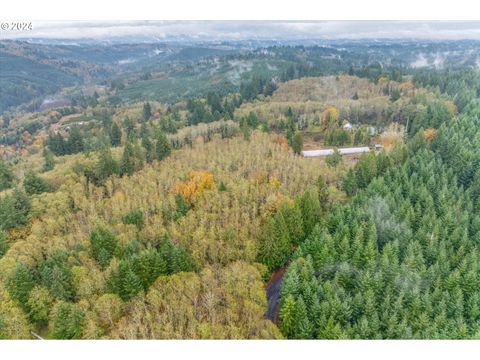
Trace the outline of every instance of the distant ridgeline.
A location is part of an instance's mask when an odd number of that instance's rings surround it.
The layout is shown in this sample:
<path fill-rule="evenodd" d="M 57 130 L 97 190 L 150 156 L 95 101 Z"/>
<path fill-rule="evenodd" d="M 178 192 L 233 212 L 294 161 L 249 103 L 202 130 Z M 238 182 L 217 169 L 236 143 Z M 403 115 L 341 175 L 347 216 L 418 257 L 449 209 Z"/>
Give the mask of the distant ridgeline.
<path fill-rule="evenodd" d="M 416 43 L 390 41 L 385 43 L 331 41 L 321 46 L 273 46 L 257 43 L 258 48 L 247 50 L 242 42 L 228 44 L 228 48 L 213 44 L 192 45 L 188 43 L 182 44 L 147 43 L 135 44 L 125 43 L 113 44 L 72 42 L 63 44 L 49 43 L 45 40 L 42 44 L 17 41 L 0 41 L 0 114 L 10 108 L 25 104 L 27 110 L 38 110 L 45 97 L 56 93 L 63 88 L 77 86 L 80 93 L 84 90 L 82 84 L 108 85 L 122 101 L 153 100 L 171 102 L 199 96 L 203 97 L 210 91 L 225 93 L 240 90 L 240 86 L 255 77 L 268 81 L 273 78 L 283 81 L 309 76 L 347 73 L 376 80 L 385 75 L 396 81 L 403 74 L 414 74 L 419 68 L 432 67 L 474 67 L 479 53 L 474 42 L 448 42 L 431 44 L 427 42 L 420 49 Z M 246 86 L 244 96 L 252 100 L 257 89 Z"/>
<path fill-rule="evenodd" d="M 64 71 L 54 66 L 37 62 L 25 57 L 14 55 L 4 52 L 0 46 L 0 113 L 11 107 L 17 106 L 31 101 L 36 98 L 41 99 L 59 90 L 63 87 L 72 86 L 79 83 L 81 79 L 73 74 Z"/>

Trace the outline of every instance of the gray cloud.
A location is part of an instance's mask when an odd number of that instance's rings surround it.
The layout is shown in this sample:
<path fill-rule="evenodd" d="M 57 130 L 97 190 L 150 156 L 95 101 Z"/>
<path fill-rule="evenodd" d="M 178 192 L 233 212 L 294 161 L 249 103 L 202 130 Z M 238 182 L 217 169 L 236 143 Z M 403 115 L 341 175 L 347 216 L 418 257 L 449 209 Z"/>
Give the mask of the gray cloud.
<path fill-rule="evenodd" d="M 298 39 L 302 38 L 317 39 L 352 39 L 377 38 L 453 39 L 480 39 L 480 21 L 427 21 L 423 22 L 415 21 L 102 21 L 51 21 L 49 22 L 33 22 L 34 30 L 22 33 L 7 31 L 0 32 L 0 38 L 51 38 L 74 39 L 85 38 L 106 39 L 133 36 L 139 36 L 152 37 L 160 39 L 182 36 L 198 39 L 224 39 L 228 40 L 243 39 Z"/>

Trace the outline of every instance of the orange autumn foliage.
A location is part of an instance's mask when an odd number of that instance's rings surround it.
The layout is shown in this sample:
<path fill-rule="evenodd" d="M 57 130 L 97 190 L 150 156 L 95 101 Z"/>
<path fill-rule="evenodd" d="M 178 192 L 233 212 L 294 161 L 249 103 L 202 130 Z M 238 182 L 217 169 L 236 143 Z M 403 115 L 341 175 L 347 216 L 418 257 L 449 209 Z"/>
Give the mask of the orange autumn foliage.
<path fill-rule="evenodd" d="M 286 150 L 290 149 L 289 148 L 288 140 L 286 138 L 283 134 L 279 134 L 274 138 L 272 142 L 279 145 L 281 149 Z"/>
<path fill-rule="evenodd" d="M 425 130 L 424 131 L 424 137 L 427 142 L 430 143 L 432 142 L 436 134 L 436 132 L 437 130 L 433 128 L 429 128 Z"/>
<path fill-rule="evenodd" d="M 29 156 L 27 155 L 29 154 L 27 149 L 25 148 L 23 148 L 19 150 L 19 155 L 23 157 Z"/>
<path fill-rule="evenodd" d="M 407 82 L 403 82 L 399 84 L 399 88 L 402 89 L 411 89 L 413 88 L 413 84 L 412 81 L 405 81 Z"/>
<path fill-rule="evenodd" d="M 176 194 L 181 194 L 190 205 L 192 205 L 196 197 L 197 197 L 205 191 L 214 188 L 215 182 L 213 174 L 209 172 L 205 171 L 191 171 L 189 180 L 184 181 L 180 181 L 175 184 L 172 191 Z"/>

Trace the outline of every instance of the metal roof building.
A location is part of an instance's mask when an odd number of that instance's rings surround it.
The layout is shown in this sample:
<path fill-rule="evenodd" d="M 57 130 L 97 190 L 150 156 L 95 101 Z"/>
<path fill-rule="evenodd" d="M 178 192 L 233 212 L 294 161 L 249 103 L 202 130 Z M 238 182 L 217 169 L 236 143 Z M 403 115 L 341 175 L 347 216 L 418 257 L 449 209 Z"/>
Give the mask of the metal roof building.
<path fill-rule="evenodd" d="M 314 157 L 330 155 L 334 153 L 334 149 L 321 149 L 319 150 L 308 150 L 302 151 L 302 155 L 305 157 Z M 370 148 L 368 147 L 350 147 L 348 148 L 339 148 L 338 151 L 341 155 L 370 152 Z"/>

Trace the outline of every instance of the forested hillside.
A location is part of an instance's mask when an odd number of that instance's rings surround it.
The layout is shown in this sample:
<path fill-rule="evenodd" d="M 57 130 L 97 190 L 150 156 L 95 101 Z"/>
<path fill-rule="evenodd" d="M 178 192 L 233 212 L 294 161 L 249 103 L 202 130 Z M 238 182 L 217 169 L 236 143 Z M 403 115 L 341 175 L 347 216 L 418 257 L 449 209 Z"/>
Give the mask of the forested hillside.
<path fill-rule="evenodd" d="M 15 49 L 24 61 L 37 61 L 47 53 L 60 51 L 65 58 L 78 56 L 86 67 L 96 63 L 107 81 L 90 85 L 87 91 L 73 91 L 68 103 L 38 111 L 9 111 L 1 116 L 0 163 L 0 338 L 95 339 L 386 339 L 478 338 L 480 309 L 478 243 L 480 239 L 480 204 L 479 105 L 480 77 L 475 69 L 460 69 L 440 71 L 408 68 L 395 57 L 405 51 L 399 44 L 393 57 L 371 45 L 371 58 L 383 60 L 385 67 L 373 64 L 366 55 L 356 58 L 363 45 L 343 52 L 335 48 L 275 46 L 263 49 L 182 47 L 161 48 L 161 64 L 144 55 L 152 50 L 150 46 L 118 47 L 117 52 L 91 55 L 91 47 L 39 47 L 38 54 L 28 45 Z M 65 62 L 53 64 L 52 59 L 41 65 L 69 83 L 85 70 L 67 71 Z M 144 51 L 128 69 L 111 76 L 109 66 L 135 51 Z M 302 157 L 302 149 L 333 148 L 330 156 L 312 158 Z M 338 147 L 363 146 L 366 154 L 339 155 Z M 278 301 L 265 291 L 275 282 L 280 292 Z"/>
<path fill-rule="evenodd" d="M 424 339 L 445 338 L 478 338 L 479 295 L 478 250 L 479 213 L 478 204 L 478 157 L 475 150 L 478 136 L 478 107 L 476 98 L 463 104 L 466 94 L 476 90 L 465 83 L 462 72 L 455 75 L 449 73 L 418 77 L 418 81 L 429 84 L 429 78 L 441 82 L 455 80 L 457 106 L 464 109 L 461 115 L 451 121 L 440 123 L 437 131 L 420 131 L 410 140 L 401 165 L 391 166 L 384 172 L 377 172 L 377 176 L 362 182 L 361 159 L 354 170 L 350 170 L 343 183 L 346 191 L 354 196 L 350 204 L 333 212 L 320 221 L 295 253 L 296 260 L 289 266 L 282 288 L 281 325 L 282 333 L 290 338 L 420 338 Z M 374 162 L 370 162 L 369 170 L 376 168 Z"/>
<path fill-rule="evenodd" d="M 410 80 L 400 82 L 392 81 L 385 75 L 374 82 L 367 79 L 348 75 L 339 76 L 308 77 L 281 83 L 271 97 L 259 98 L 252 102 L 244 103 L 235 111 L 234 118 L 240 120 L 245 117 L 248 122 L 255 121 L 266 128 L 284 132 L 291 144 L 296 130 L 301 131 L 306 142 L 325 145 L 341 146 L 350 145 L 370 145 L 372 135 L 384 135 L 385 145 L 389 147 L 389 142 L 387 129 L 393 124 L 400 126 L 410 134 L 414 134 L 422 128 L 436 128 L 456 114 L 456 106 L 450 98 L 439 93 L 437 89 L 427 89 L 415 86 Z M 350 128 L 344 128 L 347 123 Z M 377 136 L 376 140 L 381 141 Z"/>
<path fill-rule="evenodd" d="M 480 57 L 476 41 L 441 42 L 389 41 L 380 43 L 373 41 L 316 41 L 310 42 L 228 41 L 217 43 L 197 41 L 191 42 L 169 42 L 147 41 L 138 43 L 128 39 L 113 43 L 85 39 L 73 40 L 64 39 L 58 41 L 43 39 L 41 42 L 0 40 L 0 51 L 3 67 L 0 76 L 3 92 L 0 98 L 0 113 L 43 109 L 44 102 L 53 99 L 68 103 L 80 95 L 89 94 L 92 86 L 107 87 L 112 90 L 113 101 L 133 102 L 138 101 L 158 101 L 171 103 L 192 98 L 206 97 L 208 92 L 213 91 L 223 94 L 245 90 L 250 100 L 258 94 L 255 84 L 247 84 L 251 80 L 268 82 L 273 79 L 276 83 L 309 76 L 313 77 L 346 73 L 375 81 L 385 76 L 397 82 L 404 75 L 411 75 L 426 69 L 455 68 L 476 68 Z"/>
<path fill-rule="evenodd" d="M 71 74 L 49 65 L 35 62 L 25 58 L 4 52 L 0 49 L 0 67 L 1 71 L 0 80 L 0 113 L 2 113 L 11 106 L 15 106 L 29 101 L 34 97 L 40 97 L 48 95 L 57 91 L 66 86 L 72 86 L 79 82 L 79 78 Z"/>
<path fill-rule="evenodd" d="M 190 148 L 177 151 L 161 162 L 155 162 L 129 177 L 108 179 L 102 187 L 93 186 L 83 177 L 71 171 L 64 173 L 64 166 L 43 174 L 44 181 L 63 181 L 56 192 L 32 195 L 30 208 L 31 220 L 21 233 L 9 233 L 15 238 L 0 261 L 4 290 L 19 304 L 15 306 L 2 305 L 2 313 L 24 312 L 23 325 L 10 323 L 11 315 L 5 315 L 7 329 L 17 329 L 10 336 L 29 336 L 27 323 L 50 324 L 53 337 L 97 337 L 102 336 L 143 337 L 269 337 L 279 333 L 263 317 L 265 309 L 265 296 L 262 279 L 267 269 L 259 265 L 247 265 L 256 261 L 262 222 L 280 207 L 289 210 L 295 197 L 310 183 L 313 187 L 320 173 L 333 182 L 341 172 L 327 169 L 319 159 L 314 167 L 310 160 L 297 158 L 273 136 L 255 133 L 249 142 L 239 137 L 229 140 L 216 139 L 206 144 L 199 143 Z M 178 288 L 168 301 L 179 317 L 190 313 L 199 323 L 190 329 L 173 318 L 163 319 L 172 330 L 129 329 L 136 324 L 127 318 L 148 315 L 135 313 L 143 308 L 143 291 L 147 297 L 156 296 L 156 284 L 173 281 L 181 283 L 191 280 L 191 296 Z M 80 322 L 75 330 L 61 329 L 64 316 L 78 316 Z M 206 283 L 194 274 L 168 276 L 183 271 L 197 271 L 200 277 L 213 278 Z M 246 280 L 228 278 L 228 271 L 233 270 L 232 276 L 238 276 L 238 267 Z M 111 316 L 117 316 L 106 328 L 104 323 Z M 99 319 L 95 311 L 100 311 L 107 319 Z M 225 305 L 229 295 L 234 303 Z M 238 281 L 246 281 L 244 286 L 238 286 Z M 333 195 L 339 191 L 332 187 Z M 99 305 L 107 308 L 95 310 Z M 175 296 L 187 297 L 184 301 Z"/>

